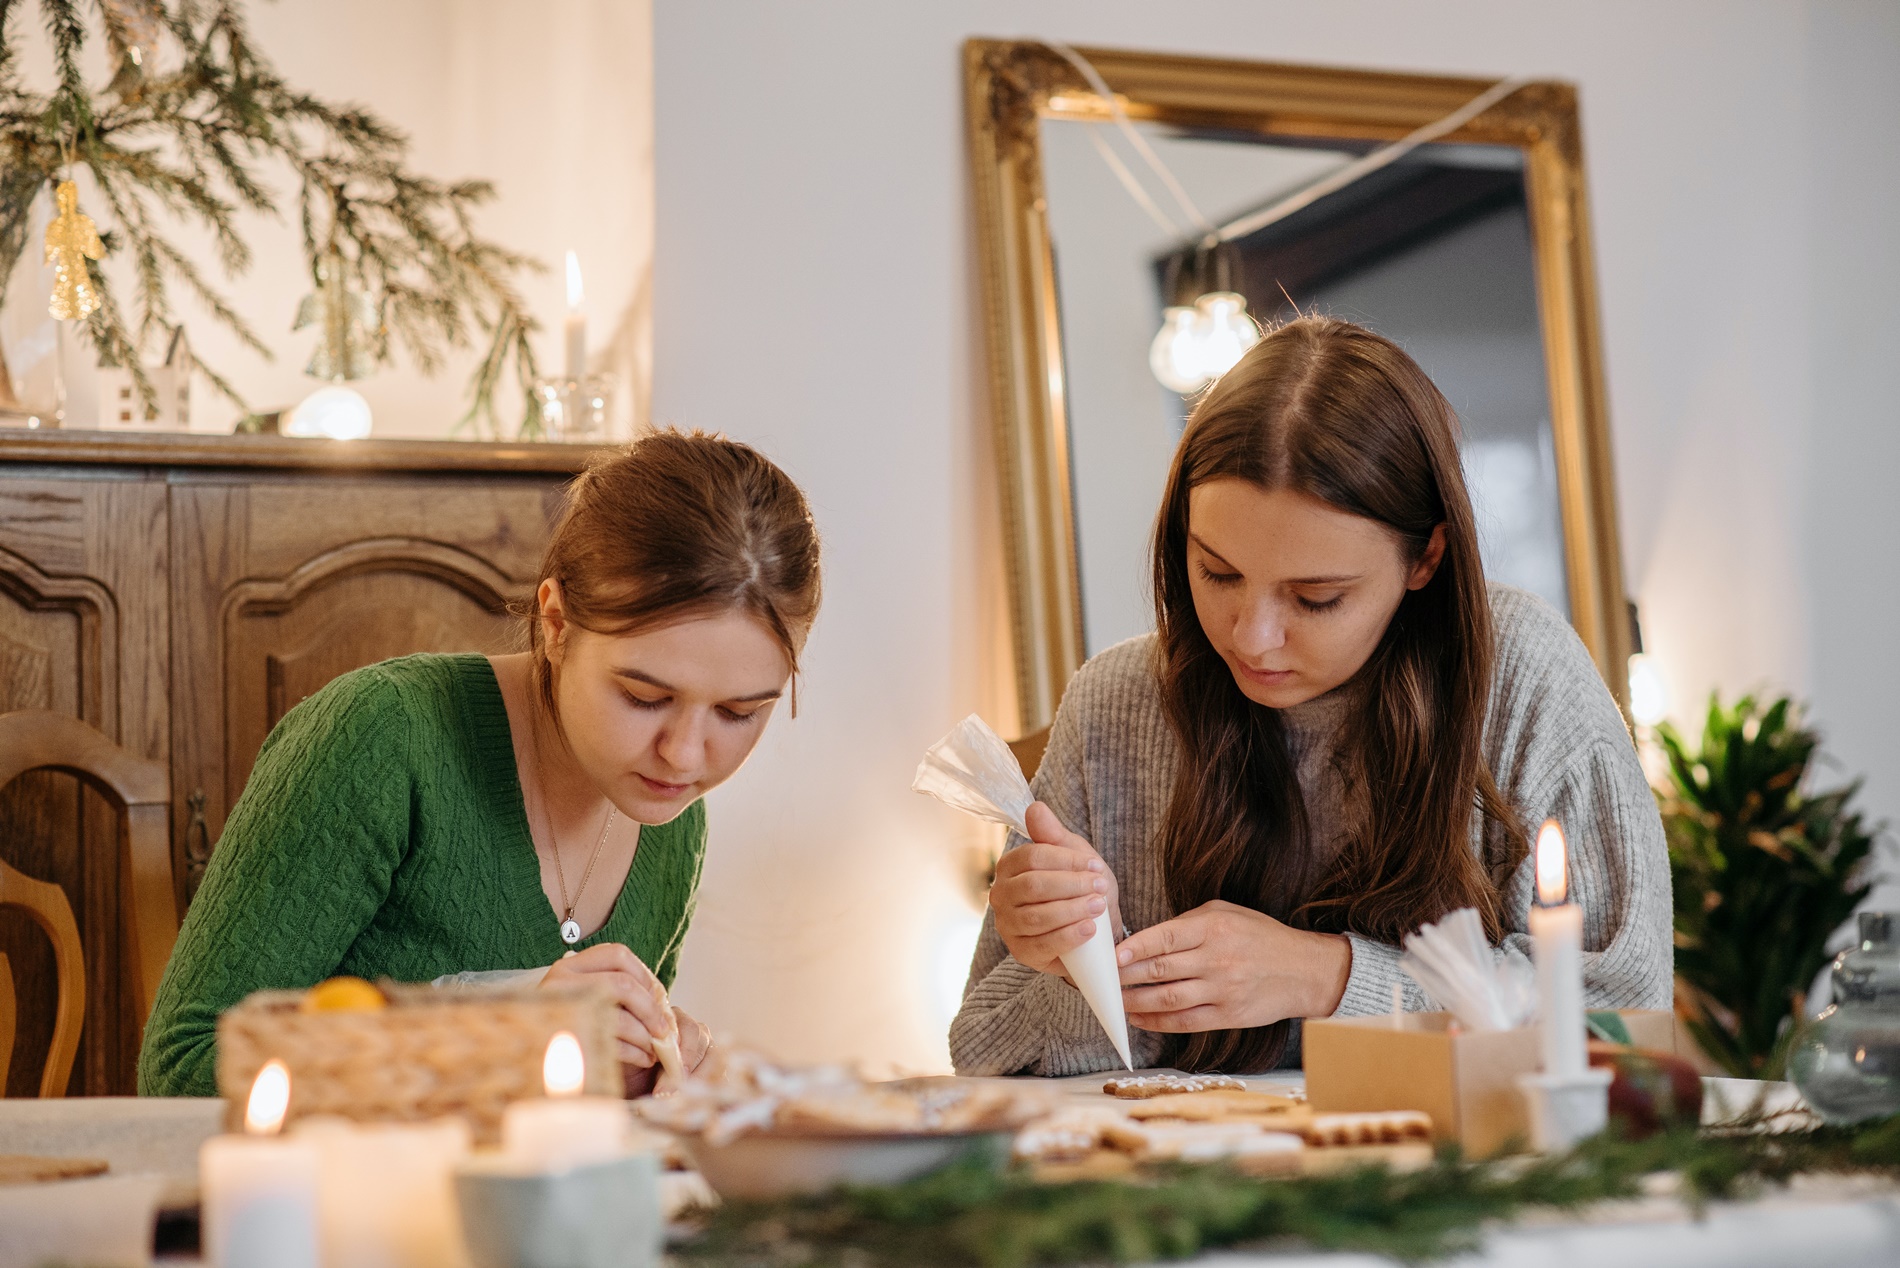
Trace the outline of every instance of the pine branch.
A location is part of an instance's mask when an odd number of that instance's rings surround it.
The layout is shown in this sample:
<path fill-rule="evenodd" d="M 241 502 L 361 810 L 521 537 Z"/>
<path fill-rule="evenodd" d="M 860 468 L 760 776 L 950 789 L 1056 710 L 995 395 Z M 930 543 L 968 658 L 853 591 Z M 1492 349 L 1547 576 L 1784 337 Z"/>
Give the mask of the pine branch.
<path fill-rule="evenodd" d="M 131 35 L 111 10 L 99 19 L 119 64 L 110 85 L 89 92 L 79 69 L 87 31 L 80 0 L 40 0 L 57 61 L 58 87 L 50 97 L 20 87 L 10 29 L 14 0 L 0 0 L 0 267 L 18 259 L 35 196 L 64 171 L 68 150 L 92 172 L 118 230 L 99 226 L 111 252 L 126 255 L 135 287 L 136 338 L 103 272 L 96 281 L 106 305 L 86 329 L 96 349 L 139 370 L 139 347 L 176 324 L 170 287 L 176 283 L 251 349 L 269 357 L 261 338 L 162 231 L 159 215 L 201 226 L 212 235 L 225 277 L 239 277 L 252 261 L 235 216 L 240 209 L 278 214 L 280 202 L 263 177 L 267 168 L 287 169 L 296 184 L 298 228 L 314 285 L 319 259 L 334 251 L 347 276 L 363 278 L 406 355 L 427 374 L 441 368 L 447 352 L 485 338 L 487 346 L 470 384 L 471 418 L 498 436 L 497 392 L 509 372 L 519 379 L 526 429 L 538 428 L 539 414 L 529 389 L 536 371 L 531 339 L 536 329 L 513 287 L 512 277 L 543 266 L 478 235 L 470 211 L 494 195 L 487 181 L 441 182 L 407 170 L 407 138 L 362 106 L 331 104 L 286 84 L 252 43 L 240 5 L 231 0 L 175 0 L 156 9 L 165 55 L 130 60 Z M 236 399 L 227 381 L 201 366 L 219 392 Z M 372 356 L 388 358 L 387 339 L 371 342 Z"/>
<path fill-rule="evenodd" d="M 1332 1175 L 1263 1180 L 1220 1165 L 1162 1167 L 1132 1180 L 1042 1184 L 1023 1171 L 997 1171 L 973 1161 L 894 1187 L 849 1189 L 766 1202 L 732 1202 L 705 1214 L 699 1234 L 673 1251 L 680 1263 L 787 1268 L 808 1264 L 1021 1266 L 1185 1258 L 1211 1249 L 1291 1242 L 1332 1250 L 1357 1250 L 1419 1262 L 1477 1248 L 1484 1226 L 1538 1210 L 1574 1213 L 1595 1203 L 1635 1196 L 1644 1175 L 1674 1171 L 1691 1212 L 1714 1200 L 1741 1197 L 1804 1174 L 1900 1175 L 1900 1117 L 1853 1127 L 1772 1133 L 1752 1122 L 1715 1136 L 1684 1129 L 1633 1142 L 1605 1134 L 1564 1155 L 1472 1164 L 1448 1152 L 1424 1170 L 1400 1175 L 1376 1166 Z"/>
<path fill-rule="evenodd" d="M 85 26 L 74 0 L 40 0 L 45 25 L 53 44 L 59 85 L 51 103 L 53 113 L 63 127 L 59 130 L 64 137 L 78 136 L 88 130 L 92 122 L 91 95 L 87 92 L 79 62 L 85 39 Z"/>

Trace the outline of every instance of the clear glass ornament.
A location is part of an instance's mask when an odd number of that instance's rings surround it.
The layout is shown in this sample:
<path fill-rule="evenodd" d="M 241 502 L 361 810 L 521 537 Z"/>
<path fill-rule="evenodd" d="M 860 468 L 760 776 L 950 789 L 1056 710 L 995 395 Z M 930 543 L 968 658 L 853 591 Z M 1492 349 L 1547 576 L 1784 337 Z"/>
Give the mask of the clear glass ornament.
<path fill-rule="evenodd" d="M 1837 956 L 1832 977 L 1833 1002 L 1798 1038 L 1790 1058 L 1790 1076 L 1812 1108 L 1829 1123 L 1848 1123 L 1900 1113 L 1900 938 L 1900 915 L 1864 911 L 1859 916 L 1860 943 Z"/>
<path fill-rule="evenodd" d="M 293 331 L 315 325 L 321 334 L 304 372 L 311 377 L 333 382 L 363 379 L 374 373 L 387 356 L 388 332 L 384 322 L 382 296 L 366 283 L 361 269 L 333 248 L 318 258 L 316 269 L 317 289 L 302 299 L 292 326 Z"/>
<path fill-rule="evenodd" d="M 613 398 L 616 382 L 612 375 L 598 374 L 577 378 L 537 379 L 532 389 L 540 405 L 541 432 L 538 436 L 525 433 L 517 439 L 599 444 L 610 439 Z"/>

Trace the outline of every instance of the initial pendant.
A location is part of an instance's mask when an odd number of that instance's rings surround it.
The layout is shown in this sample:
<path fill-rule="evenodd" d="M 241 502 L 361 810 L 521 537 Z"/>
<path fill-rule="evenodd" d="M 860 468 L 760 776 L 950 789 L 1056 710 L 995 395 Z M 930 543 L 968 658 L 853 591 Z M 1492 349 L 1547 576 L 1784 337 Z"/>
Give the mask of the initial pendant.
<path fill-rule="evenodd" d="M 577 922 L 570 918 L 562 923 L 560 927 L 560 935 L 565 942 L 571 945 L 581 940 L 581 929 Z"/>

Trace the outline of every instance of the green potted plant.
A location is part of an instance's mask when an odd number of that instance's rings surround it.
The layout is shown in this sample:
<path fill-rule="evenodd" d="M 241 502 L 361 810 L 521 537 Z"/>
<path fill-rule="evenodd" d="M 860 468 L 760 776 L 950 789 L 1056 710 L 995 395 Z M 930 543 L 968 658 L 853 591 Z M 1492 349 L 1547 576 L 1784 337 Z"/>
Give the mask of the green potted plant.
<path fill-rule="evenodd" d="M 1726 708 L 1712 695 L 1702 735 L 1694 748 L 1667 722 L 1656 729 L 1669 763 L 1670 784 L 1658 793 L 1667 834 L 1673 883 L 1678 1009 L 1709 1057 L 1742 1078 L 1781 1078 L 1808 987 L 1828 957 L 1826 942 L 1870 891 L 1868 860 L 1881 825 L 1867 825 L 1851 805 L 1860 781 L 1819 793 L 1805 788 L 1820 736 L 1801 724 L 1798 707 L 1786 697 L 1763 708 L 1751 695 Z"/>

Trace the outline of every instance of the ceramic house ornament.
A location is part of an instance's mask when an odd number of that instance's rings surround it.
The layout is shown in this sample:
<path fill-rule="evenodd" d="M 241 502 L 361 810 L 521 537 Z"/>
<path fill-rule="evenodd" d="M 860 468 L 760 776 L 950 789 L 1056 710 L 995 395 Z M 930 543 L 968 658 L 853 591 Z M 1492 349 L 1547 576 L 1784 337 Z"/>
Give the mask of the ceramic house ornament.
<path fill-rule="evenodd" d="M 102 430 L 178 430 L 190 427 L 190 382 L 195 364 L 183 326 L 174 329 L 164 361 L 158 365 L 146 365 L 145 372 L 155 397 L 149 405 L 142 401 L 131 369 L 117 365 L 101 365 L 97 372 L 98 413 L 96 426 Z"/>

